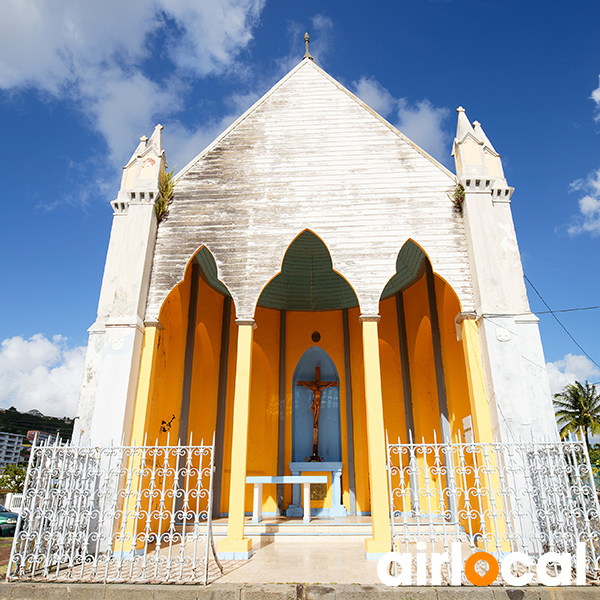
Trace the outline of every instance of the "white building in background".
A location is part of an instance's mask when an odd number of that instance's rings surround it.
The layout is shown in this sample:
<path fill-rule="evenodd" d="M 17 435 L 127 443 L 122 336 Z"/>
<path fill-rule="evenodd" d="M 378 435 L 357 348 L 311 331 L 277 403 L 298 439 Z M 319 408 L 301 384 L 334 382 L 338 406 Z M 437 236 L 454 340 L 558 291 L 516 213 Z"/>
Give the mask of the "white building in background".
<path fill-rule="evenodd" d="M 5 432 L 0 432 L 0 468 L 2 468 L 9 464 L 17 464 L 20 462 L 20 458 L 24 436 L 22 435 Z"/>

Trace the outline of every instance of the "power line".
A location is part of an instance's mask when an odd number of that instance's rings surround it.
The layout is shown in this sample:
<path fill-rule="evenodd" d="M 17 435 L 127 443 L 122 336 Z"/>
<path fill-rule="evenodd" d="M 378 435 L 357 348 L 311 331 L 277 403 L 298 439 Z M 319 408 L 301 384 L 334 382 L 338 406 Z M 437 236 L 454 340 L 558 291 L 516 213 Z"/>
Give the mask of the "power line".
<path fill-rule="evenodd" d="M 596 367 L 600 368 L 600 365 L 595 361 L 592 358 L 574 338 L 564 325 L 558 318 L 554 312 L 565 312 L 573 309 L 567 309 L 564 311 L 553 311 L 548 304 L 544 299 L 539 292 L 526 275 L 523 275 L 525 279 L 536 293 L 548 310 L 547 312 L 552 315 L 559 324 L 575 344 L 584 354 Z"/>
<path fill-rule="evenodd" d="M 541 311 L 536 311 L 536 314 L 547 314 L 560 313 L 578 311 L 591 310 L 596 309 L 600 309 L 600 306 L 592 306 L 590 307 L 572 308 L 568 309 Z"/>

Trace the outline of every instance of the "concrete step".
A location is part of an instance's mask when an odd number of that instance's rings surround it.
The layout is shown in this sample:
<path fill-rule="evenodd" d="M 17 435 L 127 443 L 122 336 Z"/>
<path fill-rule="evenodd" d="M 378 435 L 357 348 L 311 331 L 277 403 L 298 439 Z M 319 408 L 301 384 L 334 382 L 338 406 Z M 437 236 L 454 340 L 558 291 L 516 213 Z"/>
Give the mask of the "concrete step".
<path fill-rule="evenodd" d="M 256 541 L 291 541 L 313 537 L 315 542 L 329 542 L 343 538 L 347 541 L 362 540 L 372 537 L 372 528 L 370 519 L 366 518 L 355 520 L 351 518 L 313 518 L 310 524 L 304 524 L 301 518 L 293 519 L 284 518 L 266 517 L 261 523 L 252 523 L 251 519 L 247 518 L 245 524 L 245 536 L 252 538 Z M 456 531 L 455 527 L 437 520 L 430 524 L 412 519 L 395 524 L 395 533 L 397 537 L 419 538 L 426 542 L 429 537 L 438 538 L 444 533 L 457 536 L 460 541 L 465 541 L 466 537 L 463 530 Z M 212 522 L 213 537 L 218 538 L 226 536 L 228 524 L 226 519 L 218 519 Z M 198 531 L 204 533 L 207 525 L 201 524 Z M 187 525 L 185 531 L 192 533 L 193 526 Z M 177 525 L 176 530 L 181 533 L 183 526 Z"/>
<path fill-rule="evenodd" d="M 312 538 L 310 543 L 324 543 L 339 542 L 342 538 L 346 541 L 357 541 L 372 537 L 372 528 L 370 522 L 357 523 L 339 522 L 315 519 L 309 524 L 304 524 L 301 519 L 292 519 L 279 522 L 270 522 L 266 520 L 257 524 L 249 522 L 245 522 L 245 536 L 252 538 L 253 542 L 285 542 L 304 541 L 308 538 Z M 216 538 L 227 535 L 227 523 L 213 523 L 213 534 Z"/>

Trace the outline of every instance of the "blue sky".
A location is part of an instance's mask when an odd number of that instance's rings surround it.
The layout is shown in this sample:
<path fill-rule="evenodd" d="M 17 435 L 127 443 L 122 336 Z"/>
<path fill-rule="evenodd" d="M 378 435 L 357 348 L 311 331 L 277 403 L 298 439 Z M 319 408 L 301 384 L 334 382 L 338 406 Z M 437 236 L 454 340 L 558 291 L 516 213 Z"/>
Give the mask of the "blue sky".
<path fill-rule="evenodd" d="M 74 413 L 88 327 L 94 321 L 112 216 L 109 202 L 117 196 L 121 168 L 136 148 L 139 136 L 150 135 L 156 123 L 161 123 L 169 166 L 180 169 L 303 57 L 303 32 L 311 33 L 311 52 L 321 66 L 454 171 L 450 152 L 456 124 L 456 106 L 464 106 L 471 121 L 478 120 L 502 157 L 508 183 L 516 188 L 512 206 L 525 272 L 553 310 L 600 305 L 598 254 L 600 239 L 600 10 L 597 0 L 581 0 L 571 3 L 535 0 L 393 0 L 368 3 L 345 0 L 286 2 L 271 0 L 105 0 L 99 4 L 71 0 L 8 1 L 3 8 L 3 34 L 0 40 L 0 150 L 4 173 L 0 311 L 0 405 L 61 415 Z M 554 389 L 576 378 L 600 382 L 600 373 L 550 315 L 540 315 L 542 337 Z M 594 361 L 600 363 L 600 309 L 557 314 L 568 330 Z M 546 309 L 530 287 L 530 304 L 535 313 Z"/>

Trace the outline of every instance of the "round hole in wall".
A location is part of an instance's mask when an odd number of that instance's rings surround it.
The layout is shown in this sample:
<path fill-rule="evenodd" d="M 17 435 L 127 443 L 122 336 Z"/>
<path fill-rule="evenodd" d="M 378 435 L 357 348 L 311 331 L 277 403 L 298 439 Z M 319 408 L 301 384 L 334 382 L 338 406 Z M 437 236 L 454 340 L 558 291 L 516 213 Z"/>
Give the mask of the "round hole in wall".
<path fill-rule="evenodd" d="M 320 333 L 317 331 L 316 331 L 312 333 L 311 337 L 312 341 L 316 343 L 320 341 L 321 337 Z"/>

